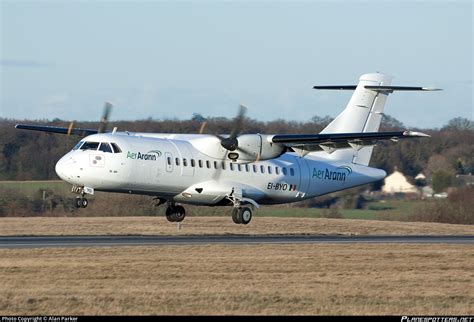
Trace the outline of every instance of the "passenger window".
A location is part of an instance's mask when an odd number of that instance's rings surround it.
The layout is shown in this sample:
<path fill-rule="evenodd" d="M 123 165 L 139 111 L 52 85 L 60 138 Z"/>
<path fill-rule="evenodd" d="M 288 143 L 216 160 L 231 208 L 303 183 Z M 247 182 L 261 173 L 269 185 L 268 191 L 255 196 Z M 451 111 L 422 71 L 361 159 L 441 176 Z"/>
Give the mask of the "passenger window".
<path fill-rule="evenodd" d="M 72 149 L 72 150 L 76 150 L 80 148 L 80 147 L 84 142 L 85 141 L 81 141 L 77 143 Z"/>
<path fill-rule="evenodd" d="M 171 157 L 167 157 L 167 161 L 168 165 L 171 165 Z"/>
<path fill-rule="evenodd" d="M 113 146 L 114 153 L 121 153 L 122 151 L 116 143 L 111 143 L 112 148 Z"/>
<path fill-rule="evenodd" d="M 232 163 L 230 163 L 230 170 L 233 171 L 234 169 L 234 164 Z"/>
<path fill-rule="evenodd" d="M 260 169 L 262 174 L 265 173 L 265 168 L 262 164 L 260 167 Z"/>
<path fill-rule="evenodd" d="M 180 159 L 179 158 L 175 158 L 175 162 L 176 166 L 179 166 L 180 164 Z"/>
<path fill-rule="evenodd" d="M 81 146 L 81 150 L 97 150 L 98 146 L 99 146 L 99 142 L 86 142 Z"/>
<path fill-rule="evenodd" d="M 195 160 L 193 159 L 191 159 L 191 167 L 195 167 Z"/>
<path fill-rule="evenodd" d="M 241 164 L 237 164 L 237 168 L 240 173 L 241 170 Z"/>
<path fill-rule="evenodd" d="M 183 166 L 186 167 L 187 167 L 187 159 L 185 158 L 183 158 Z"/>
<path fill-rule="evenodd" d="M 283 174 L 286 176 L 287 174 L 287 170 L 284 166 L 282 169 Z"/>
<path fill-rule="evenodd" d="M 211 168 L 210 163 L 210 161 L 208 160 L 206 160 L 206 166 L 209 170 Z"/>
<path fill-rule="evenodd" d="M 268 173 L 271 174 L 272 174 L 272 167 L 270 166 L 268 166 Z"/>
<path fill-rule="evenodd" d="M 112 153 L 112 150 L 109 144 L 107 143 L 101 143 L 99 149 L 101 151 L 109 153 Z"/>
<path fill-rule="evenodd" d="M 253 167 L 253 172 L 256 173 L 257 173 L 257 165 L 254 164 Z"/>
<path fill-rule="evenodd" d="M 278 176 L 279 175 L 279 171 L 280 172 L 278 167 L 275 167 L 275 172 Z"/>
<path fill-rule="evenodd" d="M 225 170 L 226 168 L 225 161 L 222 161 L 222 169 Z"/>
<path fill-rule="evenodd" d="M 198 160 L 198 164 L 201 169 L 203 166 L 202 160 Z"/>
<path fill-rule="evenodd" d="M 212 162 L 214 163 L 214 169 L 218 169 L 218 165 L 217 161 Z"/>
<path fill-rule="evenodd" d="M 292 168 L 290 168 L 290 175 L 293 176 L 294 176 L 294 169 Z"/>
<path fill-rule="evenodd" d="M 245 165 L 246 172 L 249 172 L 249 166 L 250 165 L 246 164 Z"/>

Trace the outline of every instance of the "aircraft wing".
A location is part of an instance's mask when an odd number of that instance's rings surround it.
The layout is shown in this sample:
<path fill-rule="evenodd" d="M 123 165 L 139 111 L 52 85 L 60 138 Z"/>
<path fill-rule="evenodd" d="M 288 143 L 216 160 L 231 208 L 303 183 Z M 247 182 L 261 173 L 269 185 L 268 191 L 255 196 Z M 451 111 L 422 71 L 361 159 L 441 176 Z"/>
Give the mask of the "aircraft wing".
<path fill-rule="evenodd" d="M 429 135 L 420 132 L 406 131 L 402 131 L 398 132 L 376 132 L 354 133 L 332 133 L 320 134 L 298 135 L 274 135 L 271 139 L 273 143 L 283 145 L 289 148 L 297 149 L 307 151 L 318 151 L 323 150 L 329 153 L 331 153 L 338 149 L 352 148 L 358 150 L 365 146 L 371 146 L 376 144 L 380 140 L 388 140 L 397 141 L 401 139 L 420 137 L 429 137 Z"/>
<path fill-rule="evenodd" d="M 89 135 L 98 133 L 98 130 L 90 129 L 73 128 L 72 126 L 68 127 L 57 127 L 49 126 L 33 125 L 21 124 L 17 124 L 14 128 L 21 129 L 39 131 L 51 133 L 64 134 L 70 135 L 87 136 Z"/>

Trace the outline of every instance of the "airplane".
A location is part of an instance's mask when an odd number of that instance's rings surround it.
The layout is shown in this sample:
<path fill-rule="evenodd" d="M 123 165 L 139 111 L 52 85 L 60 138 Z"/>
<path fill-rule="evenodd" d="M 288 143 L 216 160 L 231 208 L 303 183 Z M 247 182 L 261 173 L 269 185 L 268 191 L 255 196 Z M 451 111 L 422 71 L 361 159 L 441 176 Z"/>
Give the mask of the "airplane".
<path fill-rule="evenodd" d="M 78 208 L 85 208 L 89 204 L 86 195 L 93 195 L 95 191 L 148 195 L 154 197 L 159 205 L 167 204 L 166 217 L 169 222 L 181 222 L 187 216 L 183 204 L 214 206 L 232 206 L 232 221 L 237 224 L 250 224 L 254 210 L 262 205 L 291 203 L 362 185 L 383 179 L 388 174 L 383 170 L 368 166 L 374 146 L 378 141 L 430 137 L 426 134 L 412 131 L 378 132 L 388 95 L 396 91 L 430 91 L 441 90 L 436 88 L 391 85 L 392 77 L 378 72 L 361 75 L 357 85 L 313 86 L 319 90 L 354 90 L 353 94 L 345 109 L 318 134 L 241 134 L 247 108 L 241 105 L 231 133 L 227 135 L 209 134 L 187 134 L 120 132 L 115 128 L 111 131 L 107 131 L 108 118 L 112 105 L 107 103 L 98 129 L 74 128 L 72 122 L 69 127 L 58 127 L 18 124 L 14 127 L 21 129 L 80 136 L 84 137 L 65 155 L 56 163 L 55 170 L 59 177 L 72 185 L 72 192 L 78 194 L 73 204 Z"/>

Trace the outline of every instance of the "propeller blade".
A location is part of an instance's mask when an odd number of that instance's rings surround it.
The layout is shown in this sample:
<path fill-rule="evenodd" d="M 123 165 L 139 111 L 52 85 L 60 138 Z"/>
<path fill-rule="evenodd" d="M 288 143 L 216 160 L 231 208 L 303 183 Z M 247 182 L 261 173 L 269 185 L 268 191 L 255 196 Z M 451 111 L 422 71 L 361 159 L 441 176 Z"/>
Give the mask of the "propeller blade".
<path fill-rule="evenodd" d="M 235 118 L 233 124 L 234 122 L 234 126 L 230 135 L 228 138 L 224 138 L 221 142 L 222 147 L 230 151 L 235 151 L 238 147 L 238 142 L 237 137 L 240 133 L 242 129 L 246 111 L 247 111 L 247 107 L 242 104 L 240 104 L 238 114 Z"/>
<path fill-rule="evenodd" d="M 199 132 L 199 134 L 203 134 L 205 128 L 207 124 L 207 121 L 203 121 L 205 122 L 202 122 Z"/>
<path fill-rule="evenodd" d="M 238 114 L 234 120 L 234 128 L 233 128 L 231 133 L 230 138 L 236 138 L 241 131 L 243 126 L 243 123 L 247 109 L 247 107 L 242 104 L 240 104 Z"/>
<path fill-rule="evenodd" d="M 104 106 L 104 109 L 102 117 L 99 124 L 98 133 L 102 133 L 106 132 L 108 120 L 111 110 L 113 106 L 110 102 L 106 102 Z"/>
<path fill-rule="evenodd" d="M 70 122 L 67 133 L 67 135 L 70 135 L 74 126 L 74 121 L 73 121 L 71 122 Z"/>

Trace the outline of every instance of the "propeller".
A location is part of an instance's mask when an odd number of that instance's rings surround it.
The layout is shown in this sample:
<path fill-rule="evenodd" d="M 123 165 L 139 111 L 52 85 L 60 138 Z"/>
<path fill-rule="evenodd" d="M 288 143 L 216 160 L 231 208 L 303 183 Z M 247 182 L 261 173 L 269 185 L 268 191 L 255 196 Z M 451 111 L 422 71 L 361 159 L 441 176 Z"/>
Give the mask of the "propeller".
<path fill-rule="evenodd" d="M 230 152 L 225 155 L 223 160 L 227 157 L 232 160 L 237 160 L 239 155 L 235 151 L 239 151 L 248 155 L 251 155 L 252 153 L 241 147 L 239 147 L 238 137 L 243 128 L 245 116 L 248 108 L 240 103 L 237 116 L 234 118 L 232 131 L 228 137 L 224 137 L 218 134 L 211 130 L 212 134 L 220 140 L 220 143 L 223 148 Z M 202 134 L 207 124 L 207 120 L 201 115 L 197 113 L 194 113 L 192 119 L 197 121 L 201 124 L 199 134 Z M 260 160 L 260 155 L 256 155 L 256 161 Z"/>
<path fill-rule="evenodd" d="M 230 151 L 234 151 L 239 148 L 238 147 L 238 142 L 237 137 L 240 133 L 242 129 L 245 115 L 247 109 L 244 105 L 240 104 L 238 114 L 235 118 L 233 124 L 234 122 L 234 126 L 230 135 L 228 138 L 225 138 L 219 137 L 222 147 Z"/>
<path fill-rule="evenodd" d="M 105 102 L 103 114 L 99 124 L 98 133 L 102 133 L 106 132 L 107 128 L 108 119 L 112 108 L 114 106 L 109 102 Z"/>

